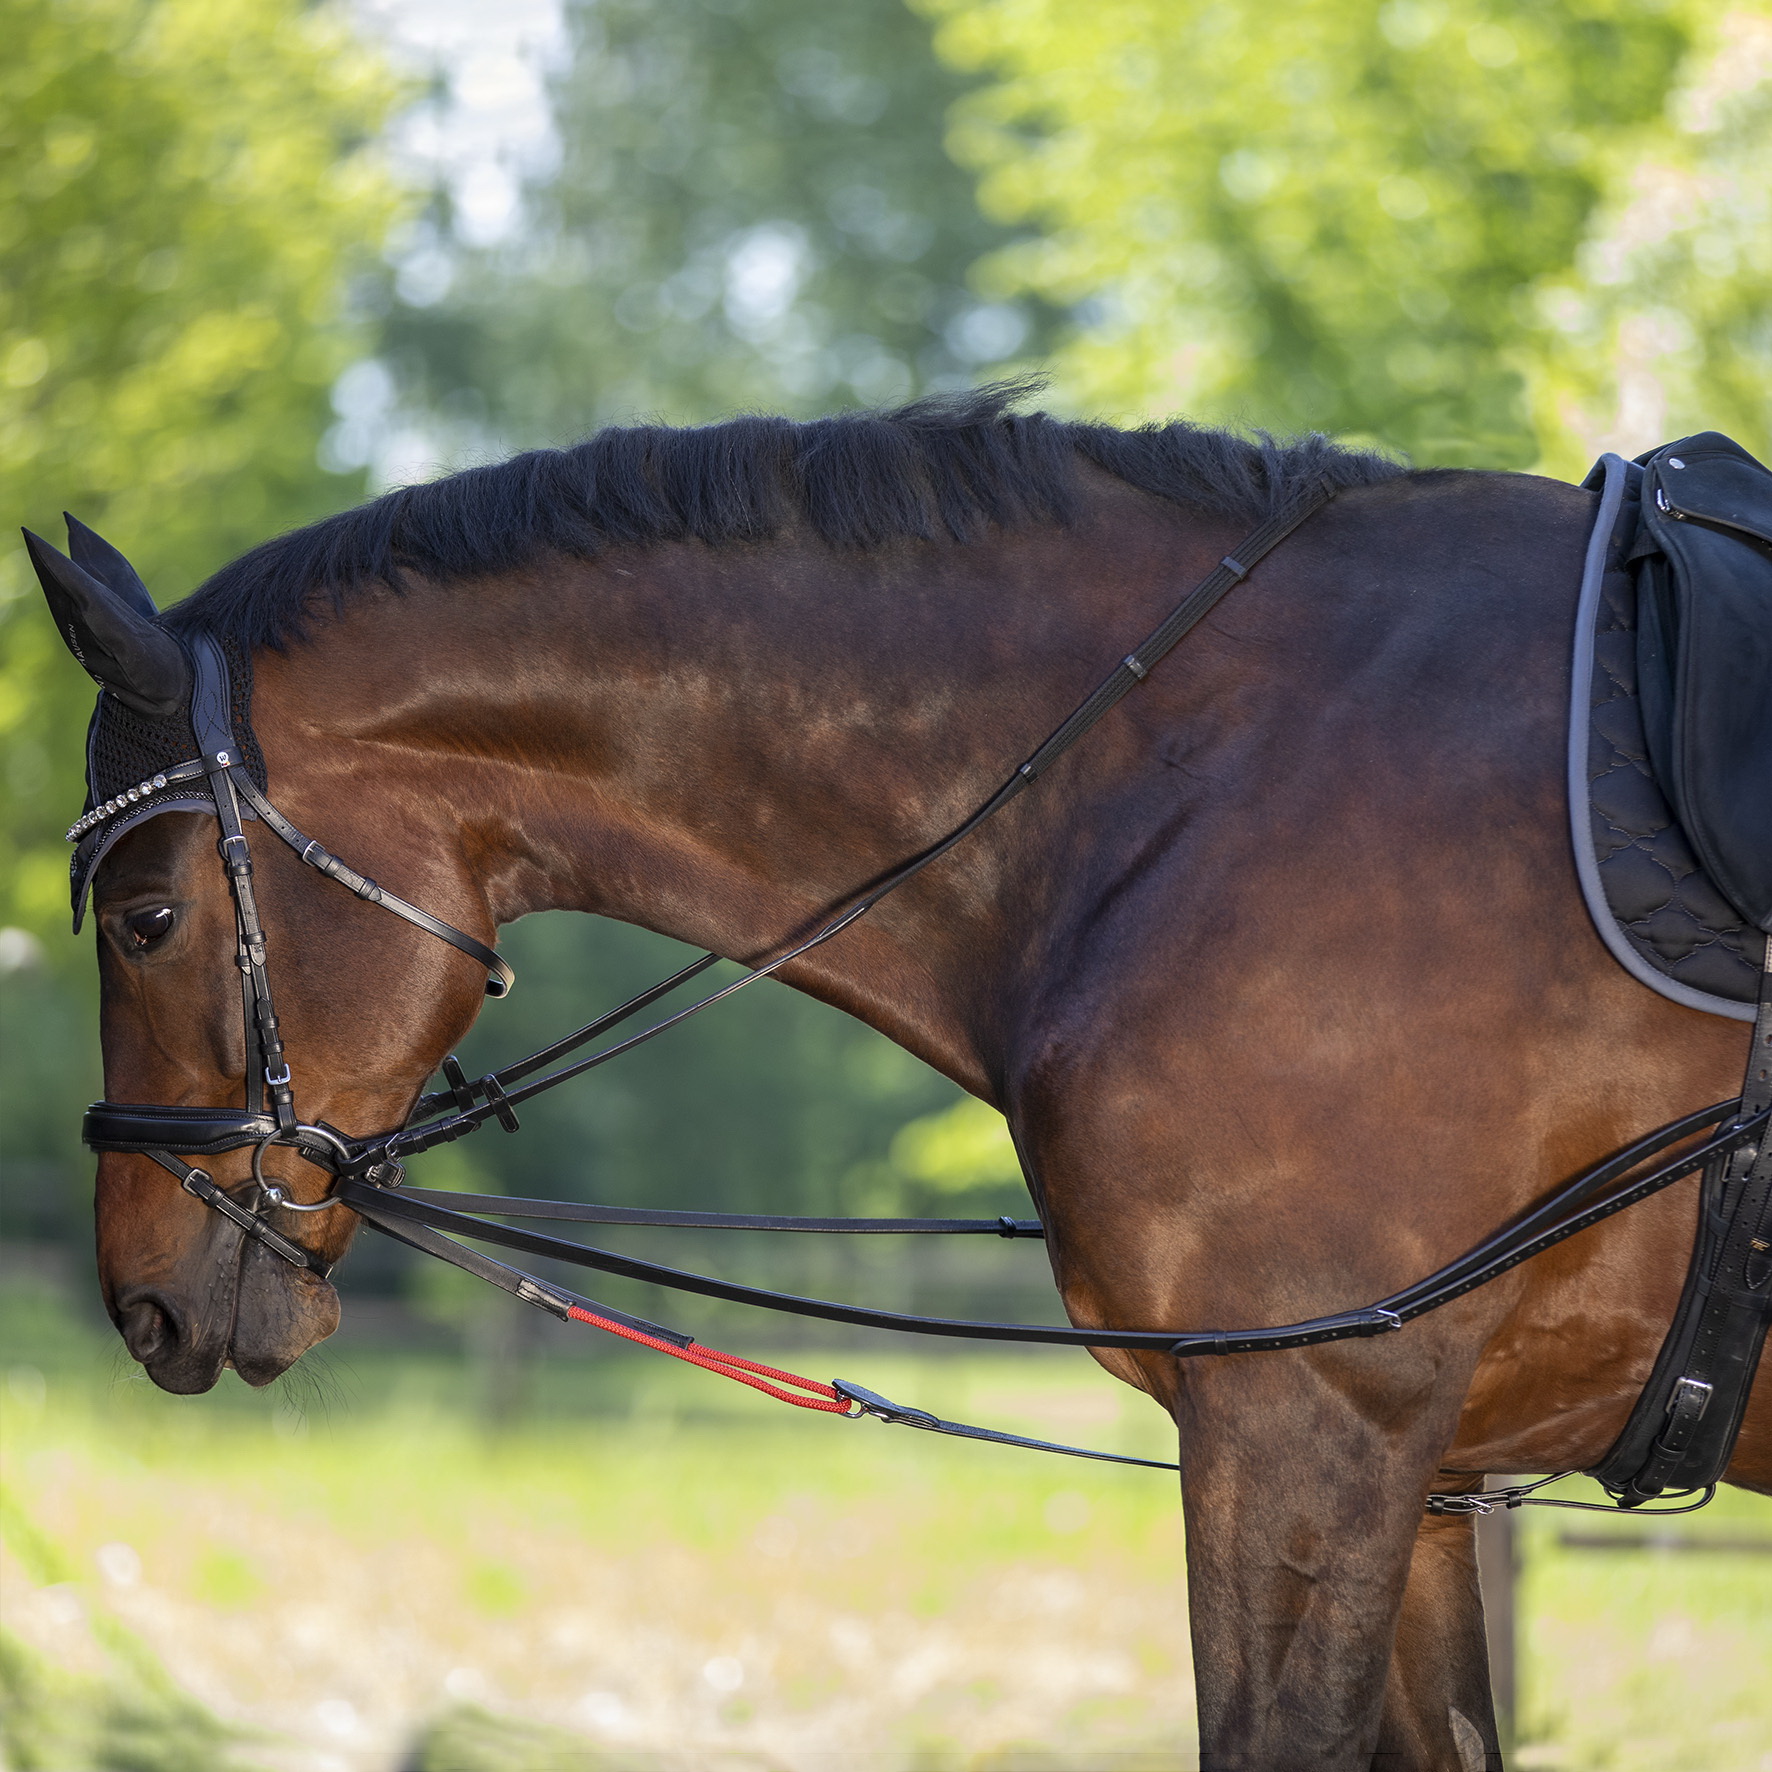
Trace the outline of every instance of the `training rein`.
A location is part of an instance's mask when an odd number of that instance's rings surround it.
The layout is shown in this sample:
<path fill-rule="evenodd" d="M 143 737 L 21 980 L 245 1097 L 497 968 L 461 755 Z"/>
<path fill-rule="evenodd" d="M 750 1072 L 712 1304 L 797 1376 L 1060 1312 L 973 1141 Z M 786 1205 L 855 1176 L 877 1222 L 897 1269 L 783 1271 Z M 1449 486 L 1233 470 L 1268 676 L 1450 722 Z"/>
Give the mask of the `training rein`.
<path fill-rule="evenodd" d="M 486 969 L 488 996 L 507 995 L 515 975 L 490 946 L 381 887 L 295 828 L 252 779 L 232 719 L 232 686 L 224 650 L 207 634 L 192 635 L 191 726 L 199 753 L 92 809 L 68 832 L 71 842 L 100 842 L 105 822 L 151 796 L 184 785 L 207 793 L 222 832 L 217 846 L 232 894 L 246 1042 L 245 1100 L 240 1110 L 97 1102 L 85 1114 L 82 1139 L 92 1151 L 145 1154 L 185 1189 L 279 1258 L 324 1278 L 329 1266 L 278 1228 L 266 1211 L 305 1214 L 346 1207 L 383 1234 L 457 1267 L 563 1320 L 583 1322 L 728 1377 L 802 1408 L 1111 1462 L 1174 1470 L 1176 1465 L 1058 1445 L 942 1420 L 841 1380 L 828 1385 L 699 1346 L 692 1337 L 577 1295 L 459 1244 L 446 1233 L 659 1286 L 827 1321 L 954 1338 L 1146 1351 L 1181 1357 L 1295 1349 L 1394 1332 L 1588 1227 L 1743 1148 L 1766 1128 L 1772 1108 L 1744 1114 L 1740 1097 L 1672 1121 L 1564 1184 L 1545 1200 L 1424 1279 L 1366 1307 L 1284 1325 L 1230 1331 L 1084 1328 L 929 1317 L 874 1310 L 728 1282 L 484 1219 L 488 1218 L 832 1234 L 1045 1236 L 1037 1219 L 822 1218 L 634 1209 L 407 1188 L 404 1161 L 496 1122 L 514 1133 L 520 1104 L 626 1054 L 830 941 L 1003 810 L 1130 692 L 1265 556 L 1335 495 L 1326 481 L 1274 516 L 1219 563 L 969 817 L 780 954 L 642 1030 L 550 1070 L 711 968 L 723 957 L 709 952 L 580 1029 L 510 1065 L 470 1081 L 452 1055 L 442 1065 L 448 1088 L 422 1097 L 400 1129 L 360 1139 L 300 1119 L 271 986 L 246 823 L 257 822 L 324 877 L 465 953 Z M 324 1198 L 302 1203 L 263 1175 L 267 1151 L 287 1146 L 332 1177 Z M 1536 1484 L 1485 1494 L 1430 1494 L 1430 1512 L 1487 1512 L 1499 1505 L 1590 1506 L 1528 1496 Z M 187 1160 L 252 1149 L 252 1193 L 243 1202 Z M 1646 1170 L 1644 1166 L 1702 1133 L 1700 1141 Z"/>

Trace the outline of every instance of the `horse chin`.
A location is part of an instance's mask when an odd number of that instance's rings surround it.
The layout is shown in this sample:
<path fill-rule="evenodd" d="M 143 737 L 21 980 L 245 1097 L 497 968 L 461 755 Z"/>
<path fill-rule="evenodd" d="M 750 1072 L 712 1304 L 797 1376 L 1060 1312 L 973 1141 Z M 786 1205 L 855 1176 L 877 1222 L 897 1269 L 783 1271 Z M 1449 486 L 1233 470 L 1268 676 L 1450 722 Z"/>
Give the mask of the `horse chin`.
<path fill-rule="evenodd" d="M 241 1277 L 227 1361 L 246 1384 L 261 1388 L 279 1377 L 307 1351 L 336 1331 L 340 1320 L 340 1300 L 334 1286 L 309 1271 L 293 1269 L 268 1253 L 250 1250 Z"/>

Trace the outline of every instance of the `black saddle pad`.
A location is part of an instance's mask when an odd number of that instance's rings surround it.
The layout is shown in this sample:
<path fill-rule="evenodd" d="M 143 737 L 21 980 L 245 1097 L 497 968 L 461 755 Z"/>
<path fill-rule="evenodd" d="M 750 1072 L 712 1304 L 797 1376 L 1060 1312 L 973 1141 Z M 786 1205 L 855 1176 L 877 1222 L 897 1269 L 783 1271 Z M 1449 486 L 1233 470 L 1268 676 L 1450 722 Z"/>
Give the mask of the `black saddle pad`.
<path fill-rule="evenodd" d="M 1755 879 L 1753 820 L 1772 809 L 1772 782 L 1754 799 L 1756 721 L 1731 719 L 1727 706 L 1711 706 L 1706 650 L 1729 623 L 1703 620 L 1683 655 L 1670 646 L 1669 624 L 1682 618 L 1659 530 L 1697 523 L 1660 509 L 1655 530 L 1644 520 L 1643 499 L 1653 498 L 1664 477 L 1652 470 L 1665 455 L 1692 462 L 1701 443 L 1733 444 L 1709 436 L 1654 452 L 1644 464 L 1604 457 L 1585 483 L 1603 492 L 1580 598 L 1571 721 L 1570 792 L 1577 865 L 1594 925 L 1616 958 L 1642 982 L 1687 1006 L 1751 1022 L 1767 940 L 1744 905 L 1723 889 L 1675 806 L 1691 806 L 1707 821 L 1711 848 L 1739 864 L 1746 850 L 1745 882 Z M 1769 715 L 1764 734 L 1772 742 L 1772 669 L 1768 666 L 1758 702 L 1751 695 L 1752 672 L 1715 667 L 1723 698 L 1749 687 L 1749 711 Z M 1767 557 L 1764 644 L 1772 650 L 1772 559 Z M 1683 798 L 1674 791 L 1676 754 L 1692 788 Z M 1772 849 L 1760 855 L 1759 870 L 1772 890 Z M 1754 604 L 1738 595 L 1732 609 L 1754 623 Z M 1683 586 L 1691 599 L 1708 594 L 1701 577 Z M 1746 780 L 1748 804 L 1738 817 L 1732 802 Z M 1772 480 L 1743 452 L 1736 451 L 1771 486 Z M 1674 735 L 1682 717 L 1690 724 L 1678 744 Z"/>

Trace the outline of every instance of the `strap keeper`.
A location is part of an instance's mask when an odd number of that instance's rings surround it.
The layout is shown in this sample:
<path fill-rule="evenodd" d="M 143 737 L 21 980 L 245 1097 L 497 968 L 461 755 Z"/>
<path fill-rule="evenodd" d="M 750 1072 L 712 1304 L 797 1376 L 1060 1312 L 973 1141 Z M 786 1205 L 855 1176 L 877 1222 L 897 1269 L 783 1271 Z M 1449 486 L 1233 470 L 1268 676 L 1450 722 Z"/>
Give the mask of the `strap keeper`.
<path fill-rule="evenodd" d="M 474 1107 L 477 1097 L 477 1087 L 469 1081 L 458 1059 L 453 1053 L 444 1058 L 440 1068 L 450 1086 L 451 1097 L 459 1110 L 465 1112 Z"/>
<path fill-rule="evenodd" d="M 1128 654 L 1122 661 L 1122 665 L 1133 674 L 1135 678 L 1142 682 L 1148 675 L 1148 669 L 1137 658 L 1135 654 Z"/>
<path fill-rule="evenodd" d="M 1247 578 L 1249 570 L 1233 557 L 1228 555 L 1221 558 L 1220 566 L 1231 573 L 1236 581 L 1241 581 Z"/>
<path fill-rule="evenodd" d="M 480 1087 L 484 1091 L 496 1117 L 504 1130 L 513 1133 L 520 1129 L 520 1123 L 504 1089 L 495 1076 L 490 1074 L 480 1080 Z"/>

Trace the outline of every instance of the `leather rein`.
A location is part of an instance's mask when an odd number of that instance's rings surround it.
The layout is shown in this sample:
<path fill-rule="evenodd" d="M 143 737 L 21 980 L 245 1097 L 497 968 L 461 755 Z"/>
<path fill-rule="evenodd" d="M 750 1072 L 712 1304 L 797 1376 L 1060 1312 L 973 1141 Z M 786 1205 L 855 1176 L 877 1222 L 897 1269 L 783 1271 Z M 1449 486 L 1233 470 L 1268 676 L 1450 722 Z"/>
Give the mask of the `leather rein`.
<path fill-rule="evenodd" d="M 833 939 L 1006 807 L 1125 696 L 1273 549 L 1335 495 L 1326 481 L 1274 516 L 1225 557 L 970 816 L 795 944 L 726 985 L 643 1029 L 550 1070 L 715 965 L 723 956 L 707 953 L 582 1028 L 510 1065 L 470 1081 L 452 1055 L 441 1066 L 449 1088 L 423 1096 L 400 1129 L 360 1139 L 300 1117 L 271 987 L 246 823 L 257 822 L 324 877 L 467 954 L 487 970 L 487 995 L 507 995 L 515 974 L 490 946 L 381 887 L 298 830 L 250 779 L 232 723 L 230 674 L 221 647 L 207 635 L 193 635 L 191 722 L 199 754 L 141 785 L 141 796 L 175 783 L 205 784 L 222 832 L 217 846 L 233 898 L 246 1044 L 245 1100 L 240 1110 L 99 1101 L 88 1108 L 81 1132 L 90 1150 L 147 1155 L 191 1194 L 283 1260 L 324 1277 L 330 1266 L 278 1228 L 268 1213 L 313 1213 L 346 1206 L 381 1233 L 470 1273 L 558 1317 L 580 1319 L 701 1364 L 745 1367 L 724 1374 L 806 1407 L 1113 1462 L 1174 1467 L 953 1424 L 846 1383 L 823 1387 L 694 1346 L 694 1338 L 567 1291 L 459 1244 L 446 1233 L 659 1286 L 834 1322 L 953 1338 L 1149 1351 L 1179 1357 L 1293 1349 L 1394 1332 L 1582 1230 L 1745 1148 L 1766 1129 L 1772 1107 L 1735 1098 L 1675 1119 L 1586 1171 L 1434 1273 L 1371 1305 L 1290 1324 L 1228 1331 L 1065 1327 L 906 1315 L 746 1286 L 483 1219 L 487 1217 L 800 1233 L 1045 1236 L 1038 1219 L 826 1218 L 654 1210 L 444 1192 L 404 1186 L 404 1160 L 496 1122 L 518 1131 L 517 1106 L 642 1045 Z M 333 1177 L 325 1198 L 303 1204 L 263 1176 L 263 1157 L 272 1146 L 289 1147 Z M 254 1179 L 241 1199 L 184 1158 L 212 1156 L 251 1147 Z M 1430 1512 L 1462 1512 L 1528 1504 L 1525 1488 L 1482 1495 L 1430 1495 Z M 69 834 L 75 839 L 137 798 L 135 790 L 90 812 Z M 828 1401 L 785 1395 L 771 1379 L 809 1387 Z"/>

